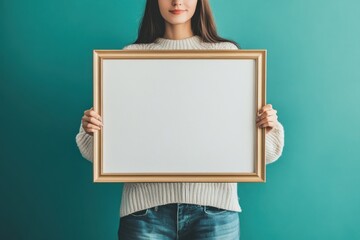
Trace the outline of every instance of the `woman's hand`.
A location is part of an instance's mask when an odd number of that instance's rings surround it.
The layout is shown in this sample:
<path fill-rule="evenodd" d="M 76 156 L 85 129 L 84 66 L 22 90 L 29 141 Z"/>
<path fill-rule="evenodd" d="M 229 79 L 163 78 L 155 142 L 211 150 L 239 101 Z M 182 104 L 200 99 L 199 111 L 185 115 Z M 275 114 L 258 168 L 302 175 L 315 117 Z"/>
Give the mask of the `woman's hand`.
<path fill-rule="evenodd" d="M 256 119 L 256 126 L 262 128 L 266 127 L 265 128 L 267 134 L 270 131 L 277 125 L 278 121 L 277 122 L 278 117 L 276 113 L 277 113 L 277 110 L 273 109 L 271 104 L 268 104 L 264 106 L 258 111 L 258 115 Z"/>
<path fill-rule="evenodd" d="M 86 133 L 90 134 L 89 135 L 93 136 L 93 132 L 100 130 L 103 125 L 101 116 L 93 110 L 93 106 L 91 109 L 84 111 L 84 115 L 82 118 L 82 125 Z"/>

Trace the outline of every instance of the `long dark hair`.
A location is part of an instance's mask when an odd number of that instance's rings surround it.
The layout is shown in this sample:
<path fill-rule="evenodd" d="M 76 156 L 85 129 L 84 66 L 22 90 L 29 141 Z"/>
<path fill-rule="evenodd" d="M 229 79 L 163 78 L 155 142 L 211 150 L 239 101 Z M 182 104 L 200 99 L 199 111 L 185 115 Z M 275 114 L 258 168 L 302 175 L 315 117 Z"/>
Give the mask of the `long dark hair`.
<path fill-rule="evenodd" d="M 240 50 L 240 45 L 234 41 L 222 38 L 217 33 L 216 27 L 212 12 L 208 0 L 198 0 L 195 12 L 191 20 L 191 27 L 194 34 L 199 36 L 204 42 L 214 43 L 219 42 L 230 42 L 236 45 Z M 163 37 L 165 30 L 165 21 L 161 14 L 159 9 L 158 0 L 147 0 L 144 12 L 138 32 L 138 37 L 134 44 L 143 43 L 151 43 L 155 41 L 158 37 Z"/>

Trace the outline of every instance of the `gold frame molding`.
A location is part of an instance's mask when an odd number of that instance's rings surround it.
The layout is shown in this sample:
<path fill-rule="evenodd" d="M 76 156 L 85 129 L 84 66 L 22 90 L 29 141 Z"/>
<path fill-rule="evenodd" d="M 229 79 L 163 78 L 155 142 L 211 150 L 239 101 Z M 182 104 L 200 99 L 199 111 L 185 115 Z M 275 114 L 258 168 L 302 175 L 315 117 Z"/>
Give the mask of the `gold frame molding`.
<path fill-rule="evenodd" d="M 254 114 L 256 114 L 260 108 L 266 104 L 266 50 L 150 50 L 93 50 L 93 102 L 94 110 L 103 116 L 102 95 L 102 64 L 104 59 L 251 59 L 255 60 L 256 72 L 255 77 L 256 85 L 255 89 L 256 103 L 254 107 Z M 175 174 L 154 173 L 137 175 L 131 174 L 109 174 L 103 173 L 102 143 L 103 135 L 101 130 L 94 132 L 93 178 L 94 182 L 266 182 L 265 143 L 265 129 L 256 128 L 255 124 L 255 130 L 256 134 L 255 139 L 255 171 L 252 173 L 223 173 L 215 174 L 193 173 L 179 175 Z"/>

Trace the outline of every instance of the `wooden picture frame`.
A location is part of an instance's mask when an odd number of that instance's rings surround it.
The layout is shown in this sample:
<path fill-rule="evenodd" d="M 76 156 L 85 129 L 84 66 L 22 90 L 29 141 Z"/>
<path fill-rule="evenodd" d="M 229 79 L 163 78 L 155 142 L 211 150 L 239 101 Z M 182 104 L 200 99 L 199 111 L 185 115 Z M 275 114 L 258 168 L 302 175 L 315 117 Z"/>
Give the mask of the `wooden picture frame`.
<path fill-rule="evenodd" d="M 94 110 L 100 114 L 104 125 L 101 130 L 94 133 L 94 153 L 93 172 L 94 182 L 265 182 L 265 129 L 256 127 L 256 118 L 258 110 L 266 104 L 266 50 L 93 50 L 93 84 Z"/>

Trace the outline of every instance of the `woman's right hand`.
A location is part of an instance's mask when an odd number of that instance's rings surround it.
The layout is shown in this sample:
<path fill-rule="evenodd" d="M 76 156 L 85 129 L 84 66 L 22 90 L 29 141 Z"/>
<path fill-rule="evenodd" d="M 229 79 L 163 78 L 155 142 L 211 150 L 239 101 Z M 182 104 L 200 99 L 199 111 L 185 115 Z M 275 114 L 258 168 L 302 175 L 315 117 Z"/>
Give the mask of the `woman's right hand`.
<path fill-rule="evenodd" d="M 89 109 L 84 111 L 84 115 L 82 118 L 82 126 L 86 133 L 92 136 L 93 136 L 93 132 L 100 130 L 103 125 L 101 116 L 93 110 L 93 107 Z"/>

